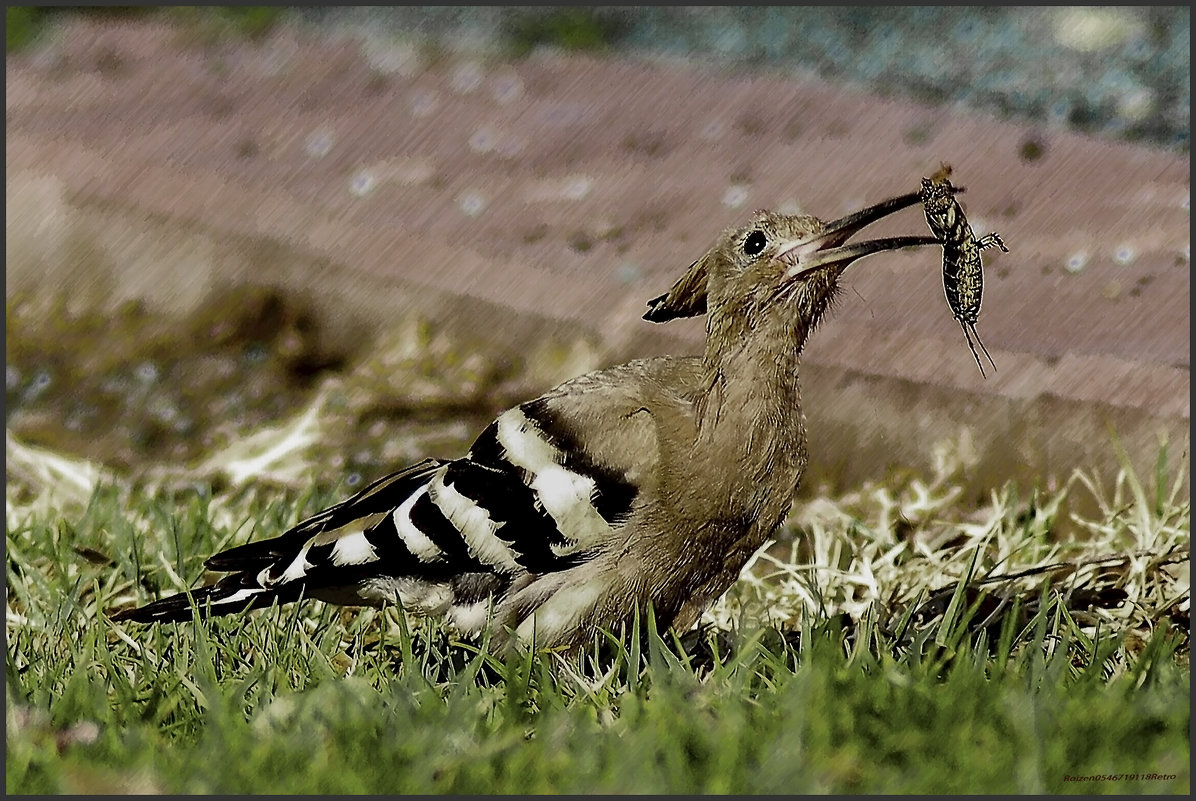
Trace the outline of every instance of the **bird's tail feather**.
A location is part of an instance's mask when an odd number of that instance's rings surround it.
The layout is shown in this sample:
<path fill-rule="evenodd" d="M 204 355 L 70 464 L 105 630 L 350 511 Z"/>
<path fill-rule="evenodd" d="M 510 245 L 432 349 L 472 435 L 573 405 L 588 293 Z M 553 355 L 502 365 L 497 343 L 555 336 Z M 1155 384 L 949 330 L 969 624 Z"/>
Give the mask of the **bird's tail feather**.
<path fill-rule="evenodd" d="M 137 608 L 122 610 L 111 615 L 112 621 L 129 621 L 146 623 L 182 622 L 192 620 L 194 610 L 198 610 L 200 617 L 227 615 L 269 606 L 276 602 L 283 603 L 297 600 L 302 591 L 302 586 L 298 583 L 294 586 L 283 585 L 275 588 L 262 588 L 251 574 L 243 573 L 227 577 L 216 584 L 177 594 Z"/>
<path fill-rule="evenodd" d="M 280 564 L 279 571 L 291 563 L 317 535 L 331 533 L 342 527 L 357 524 L 360 529 L 362 519 L 392 510 L 423 484 L 444 462 L 427 459 L 417 464 L 379 479 L 350 498 L 307 519 L 278 537 L 233 547 L 209 558 L 205 564 L 209 569 L 234 573 L 215 584 L 165 598 L 138 608 L 123 610 L 114 614 L 111 620 L 150 623 L 188 621 L 196 608 L 202 617 L 231 614 L 298 600 L 307 588 L 355 582 L 377 573 L 376 567 L 323 565 L 317 570 L 311 565 L 302 580 L 287 580 L 279 575 L 271 579 L 265 571 Z M 326 571 L 331 575 L 314 575 Z"/>

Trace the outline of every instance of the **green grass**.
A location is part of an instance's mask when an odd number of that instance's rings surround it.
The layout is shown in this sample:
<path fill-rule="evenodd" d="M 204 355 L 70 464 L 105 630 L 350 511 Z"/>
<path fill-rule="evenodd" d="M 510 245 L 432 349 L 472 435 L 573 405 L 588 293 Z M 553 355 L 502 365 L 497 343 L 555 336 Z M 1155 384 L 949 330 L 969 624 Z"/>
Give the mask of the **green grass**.
<path fill-rule="evenodd" d="M 538 46 L 547 45 L 567 51 L 600 51 L 608 48 L 624 34 L 625 24 L 616 12 L 587 7 L 549 7 L 520 9 L 504 15 L 501 26 L 502 41 L 506 50 L 514 57 L 526 57 Z"/>
<path fill-rule="evenodd" d="M 223 39 L 256 39 L 265 36 L 277 25 L 286 9 L 272 6 L 260 7 L 177 6 L 160 9 L 152 7 L 85 7 L 60 6 L 56 7 L 33 7 L 16 6 L 6 8 L 6 54 L 18 53 L 34 43 L 57 22 L 70 15 L 115 18 L 132 18 L 156 15 L 172 20 L 202 40 L 210 43 Z"/>
<path fill-rule="evenodd" d="M 7 513 L 6 788 L 9 792 L 734 793 L 877 792 L 908 793 L 1186 793 L 1190 785 L 1188 627 L 1175 616 L 1188 597 L 1189 502 L 1164 452 L 1149 482 L 1124 469 L 1110 487 L 1080 472 L 1064 487 L 1027 493 L 1008 485 L 974 510 L 961 502 L 958 489 L 967 454 L 944 450 L 940 470 L 797 505 L 786 539 L 752 565 L 746 577 L 707 617 L 705 631 L 657 634 L 649 618 L 640 631 L 600 641 L 583 660 L 529 653 L 504 664 L 454 640 L 439 624 L 386 610 L 346 610 L 313 602 L 202 623 L 152 627 L 111 624 L 102 612 L 191 586 L 203 576 L 202 559 L 220 547 L 274 535 L 342 493 L 248 484 L 217 493 L 168 477 L 133 483 L 107 478 L 56 496 L 19 489 L 81 472 L 67 460 L 56 463 L 9 444 Z M 1076 536 L 1059 534 L 1067 494 L 1083 494 L 1099 512 L 1092 520 L 1071 515 Z M 1078 783 L 1066 777 L 1109 776 L 1120 779 Z"/>

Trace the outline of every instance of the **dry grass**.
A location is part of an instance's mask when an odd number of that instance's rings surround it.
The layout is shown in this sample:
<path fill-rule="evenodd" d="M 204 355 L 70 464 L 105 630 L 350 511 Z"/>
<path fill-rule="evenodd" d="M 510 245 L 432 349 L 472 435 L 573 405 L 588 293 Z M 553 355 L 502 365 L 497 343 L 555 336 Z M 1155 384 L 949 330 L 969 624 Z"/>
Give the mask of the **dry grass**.
<path fill-rule="evenodd" d="M 881 630 L 908 638 L 929 627 L 949 629 L 970 608 L 969 629 L 996 634 L 1009 614 L 1021 628 L 1045 603 L 1054 603 L 1091 642 L 1112 636 L 1125 644 L 1111 663 L 1121 664 L 1160 628 L 1188 632 L 1190 601 L 1190 498 L 1182 494 L 1188 465 L 1169 466 L 1167 445 L 1161 444 L 1156 472 L 1145 485 L 1114 440 L 1123 466 L 1110 483 L 1080 468 L 1062 488 L 1021 492 L 1012 482 L 992 492 L 988 503 L 972 510 L 960 505 L 963 477 L 974 461 L 966 440 L 940 442 L 935 449 L 935 470 L 929 477 L 909 476 L 897 483 L 869 484 L 836 498 L 822 497 L 797 505 L 781 542 L 756 556 L 739 584 L 707 614 L 708 622 L 725 629 L 738 620 L 770 620 L 783 627 L 798 627 L 804 616 L 843 617 L 857 623 L 869 617 Z M 1069 526 L 1057 525 L 1069 494 L 1086 493 L 1100 512 L 1091 519 L 1068 513 Z"/>

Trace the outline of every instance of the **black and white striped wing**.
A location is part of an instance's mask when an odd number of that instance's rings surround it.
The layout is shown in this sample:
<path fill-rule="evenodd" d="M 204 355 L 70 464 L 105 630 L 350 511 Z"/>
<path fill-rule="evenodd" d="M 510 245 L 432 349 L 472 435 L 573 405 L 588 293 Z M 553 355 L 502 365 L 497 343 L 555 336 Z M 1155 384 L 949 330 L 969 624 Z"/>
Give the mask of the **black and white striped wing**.
<path fill-rule="evenodd" d="M 428 460 L 375 482 L 351 498 L 308 519 L 277 538 L 236 547 L 213 556 L 205 563 L 210 569 L 235 573 L 191 594 L 202 612 L 221 615 L 310 596 L 344 604 L 373 604 L 397 600 L 407 608 L 429 614 L 447 614 L 462 632 L 475 633 L 485 625 L 488 611 L 516 581 L 581 565 L 626 518 L 637 493 L 621 473 L 593 462 L 564 421 L 553 415 L 551 406 L 540 399 L 505 412 L 480 435 L 465 458 L 449 461 Z M 192 606 L 184 593 L 114 617 L 147 622 L 190 619 Z"/>

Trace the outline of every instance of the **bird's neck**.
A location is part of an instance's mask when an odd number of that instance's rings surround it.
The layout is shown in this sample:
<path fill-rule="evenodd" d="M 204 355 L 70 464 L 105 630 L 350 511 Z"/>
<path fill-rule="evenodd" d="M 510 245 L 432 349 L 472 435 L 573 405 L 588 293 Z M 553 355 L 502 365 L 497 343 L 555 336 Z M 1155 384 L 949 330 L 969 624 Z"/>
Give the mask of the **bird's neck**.
<path fill-rule="evenodd" d="M 782 492 L 785 507 L 805 465 L 805 427 L 799 399 L 798 363 L 807 330 L 790 316 L 779 313 L 756 321 L 756 325 L 750 328 L 734 320 L 711 318 L 708 322 L 708 341 L 703 363 L 704 378 L 702 391 L 697 401 L 697 434 L 691 456 L 699 469 L 725 477 L 713 483 L 733 506 L 780 502 L 775 495 Z"/>

